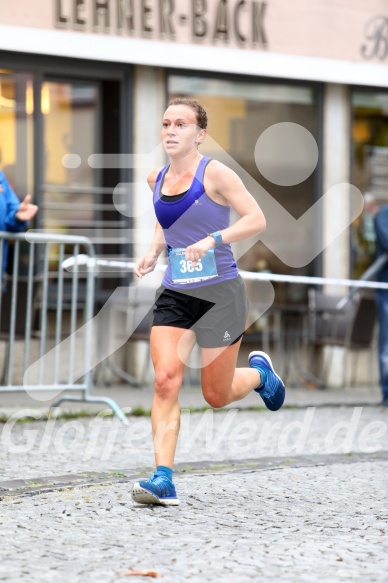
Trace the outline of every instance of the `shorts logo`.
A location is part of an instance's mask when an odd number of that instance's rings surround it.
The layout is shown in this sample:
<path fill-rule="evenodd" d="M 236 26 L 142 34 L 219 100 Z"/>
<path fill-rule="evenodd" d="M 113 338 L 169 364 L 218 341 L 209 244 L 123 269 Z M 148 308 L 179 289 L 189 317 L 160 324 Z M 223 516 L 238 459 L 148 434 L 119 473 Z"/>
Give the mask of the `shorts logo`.
<path fill-rule="evenodd" d="M 225 341 L 229 341 L 231 338 L 229 333 L 227 332 L 229 331 L 225 331 L 225 333 L 223 339 Z"/>

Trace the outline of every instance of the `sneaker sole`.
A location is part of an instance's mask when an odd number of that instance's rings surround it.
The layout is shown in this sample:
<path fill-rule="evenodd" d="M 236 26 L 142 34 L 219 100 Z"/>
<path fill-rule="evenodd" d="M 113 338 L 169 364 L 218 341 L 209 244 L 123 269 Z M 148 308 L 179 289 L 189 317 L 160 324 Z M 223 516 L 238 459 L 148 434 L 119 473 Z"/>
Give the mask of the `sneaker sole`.
<path fill-rule="evenodd" d="M 133 501 L 142 504 L 147 504 L 167 506 L 178 506 L 180 502 L 178 498 L 162 499 L 143 488 L 137 483 L 135 483 L 132 490 L 131 494 Z"/>

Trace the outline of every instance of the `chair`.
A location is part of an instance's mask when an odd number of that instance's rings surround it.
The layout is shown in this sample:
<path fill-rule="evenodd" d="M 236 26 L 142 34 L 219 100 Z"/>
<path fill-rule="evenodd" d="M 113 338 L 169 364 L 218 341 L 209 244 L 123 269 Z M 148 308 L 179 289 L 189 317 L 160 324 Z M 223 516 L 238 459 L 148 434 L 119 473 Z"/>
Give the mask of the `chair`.
<path fill-rule="evenodd" d="M 308 294 L 309 310 L 309 328 L 307 337 L 310 346 L 315 348 L 340 346 L 344 348 L 343 385 L 346 385 L 347 374 L 348 356 L 362 350 L 372 350 L 377 318 L 374 294 L 362 292 L 348 301 L 343 303 L 343 296 L 325 294 L 314 289 L 310 289 Z M 329 370 L 332 363 L 333 350 L 323 364 L 320 377 L 315 377 L 320 387 L 326 387 Z M 356 377 L 358 358 L 356 364 L 351 367 L 350 385 L 354 383 Z M 337 307 L 342 304 L 342 309 Z"/>

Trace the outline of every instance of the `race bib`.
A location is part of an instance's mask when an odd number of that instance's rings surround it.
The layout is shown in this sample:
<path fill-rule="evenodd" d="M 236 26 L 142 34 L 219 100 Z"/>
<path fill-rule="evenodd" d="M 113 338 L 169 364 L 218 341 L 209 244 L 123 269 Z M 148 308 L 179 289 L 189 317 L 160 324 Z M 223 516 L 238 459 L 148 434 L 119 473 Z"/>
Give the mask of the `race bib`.
<path fill-rule="evenodd" d="M 169 259 L 171 267 L 172 281 L 175 283 L 184 284 L 201 281 L 216 277 L 218 276 L 217 268 L 214 253 L 214 249 L 209 250 L 203 258 L 199 259 L 195 267 L 192 266 L 192 262 L 185 259 L 186 248 L 176 248 L 169 251 Z"/>

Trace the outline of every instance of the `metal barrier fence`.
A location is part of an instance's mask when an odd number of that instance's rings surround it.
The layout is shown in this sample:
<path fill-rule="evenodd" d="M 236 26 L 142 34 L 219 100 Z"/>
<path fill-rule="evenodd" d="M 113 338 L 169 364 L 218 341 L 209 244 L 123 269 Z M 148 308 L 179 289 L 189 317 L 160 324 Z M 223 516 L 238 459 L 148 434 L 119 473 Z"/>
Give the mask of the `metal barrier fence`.
<path fill-rule="evenodd" d="M 366 275 L 370 276 L 375 274 L 376 268 L 372 271 L 370 267 L 359 279 L 335 278 L 308 276 L 300 276 L 277 274 L 264 272 L 262 273 L 239 270 L 239 273 L 243 279 L 249 280 L 283 282 L 316 285 L 330 285 L 355 288 L 383 289 L 388 290 L 388 283 L 382 283 L 375 281 L 369 281 Z M 79 266 L 86 266 L 97 272 L 99 268 L 105 267 L 110 268 L 115 268 L 123 270 L 134 271 L 135 263 L 130 261 L 102 259 L 81 254 L 81 255 L 70 257 L 64 262 L 63 267 L 67 270 L 75 269 Z M 388 260 L 388 255 L 384 255 L 376 263 L 376 267 L 381 268 Z M 156 264 L 155 271 L 166 271 L 167 265 L 165 264 Z"/>
<path fill-rule="evenodd" d="M 240 274 L 245 281 L 278 282 L 307 285 L 315 288 L 319 286 L 347 287 L 350 291 L 348 295 L 343 295 L 335 308 L 339 312 L 354 294 L 354 290 L 368 289 L 372 290 L 383 289 L 388 290 L 388 283 L 383 283 L 367 280 L 379 270 L 384 262 L 388 261 L 388 256 L 383 256 L 357 280 L 321 277 L 300 276 L 266 273 L 257 273 L 240 270 Z M 117 296 L 112 301 L 110 309 L 114 308 L 114 301 L 118 303 L 118 309 L 133 313 L 133 317 L 126 331 L 128 339 L 152 307 L 154 296 L 145 297 L 144 289 L 139 291 L 144 297 L 142 302 L 134 301 L 129 287 L 125 295 Z M 77 257 L 69 257 L 64 263 L 64 268 L 71 270 L 82 265 L 97 272 L 106 268 L 110 269 L 115 268 L 132 272 L 135 264 L 128 261 L 103 259 L 81 255 Z M 320 380 L 312 374 L 302 368 L 299 361 L 295 356 L 295 352 L 298 348 L 295 343 L 284 341 L 284 335 L 282 341 L 285 345 L 282 350 L 285 363 L 285 376 L 287 376 L 291 367 L 300 367 L 299 374 L 306 380 L 311 381 L 321 385 Z M 112 372 L 136 387 L 140 385 L 132 378 L 125 372 L 118 370 L 116 364 Z M 156 264 L 156 271 L 165 271 L 166 264 Z M 107 322 L 110 318 L 109 311 L 104 326 L 109 329 Z M 268 345 L 270 341 L 265 339 L 265 329 L 262 338 Z M 104 353 L 104 357 L 109 357 L 112 352 Z M 296 307 L 290 306 L 289 313 Z M 264 306 L 264 311 L 268 309 L 270 305 Z M 108 358 L 104 362 L 108 365 Z"/>
<path fill-rule="evenodd" d="M 59 395 L 59 399 L 53 406 L 57 406 L 64 401 L 81 401 L 107 404 L 124 423 L 129 424 L 125 416 L 113 399 L 91 395 L 92 379 L 93 322 L 95 273 L 91 268 L 80 272 L 77 266 L 70 272 L 64 271 L 62 265 L 67 256 L 78 256 L 82 250 L 90 260 L 95 257 L 93 243 L 85 237 L 27 232 L 16 234 L 0 231 L 0 256 L 1 266 L 8 246 L 8 269 L 12 275 L 4 274 L 0 294 L 0 338 L 5 344 L 0 392 L 25 392 L 40 402 Z M 79 396 L 69 396 L 75 392 L 80 392 Z"/>

